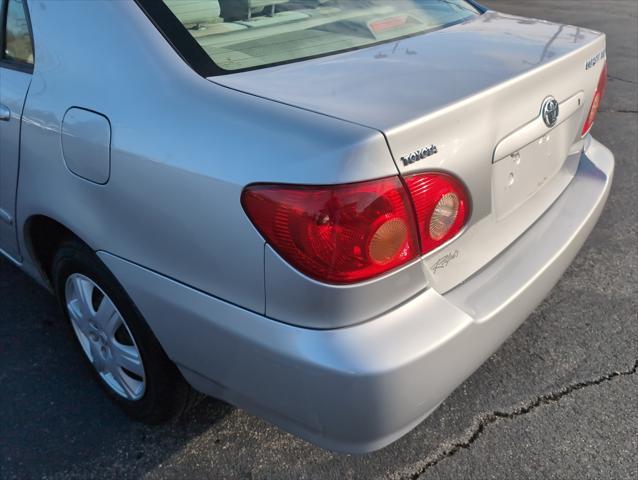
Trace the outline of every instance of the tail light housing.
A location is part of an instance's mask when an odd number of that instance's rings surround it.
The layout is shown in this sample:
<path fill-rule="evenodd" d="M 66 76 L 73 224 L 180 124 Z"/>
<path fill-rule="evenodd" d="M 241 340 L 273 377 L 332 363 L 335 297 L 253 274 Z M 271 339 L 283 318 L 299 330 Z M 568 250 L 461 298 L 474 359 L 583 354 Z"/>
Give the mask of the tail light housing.
<path fill-rule="evenodd" d="M 581 134 L 583 137 L 589 133 L 594 123 L 607 86 L 608 68 L 607 62 L 605 62 L 599 80 L 588 115 L 583 126 L 582 132 Z"/>
<path fill-rule="evenodd" d="M 250 219 L 272 247 L 291 264 L 308 275 L 321 281 L 340 284 L 362 281 L 376 276 L 406 263 L 418 256 L 419 251 L 417 234 L 407 194 L 398 176 L 375 181 L 347 185 L 327 186 L 255 185 L 245 188 L 242 197 L 242 204 Z"/>
<path fill-rule="evenodd" d="M 274 250 L 293 266 L 307 275 L 320 281 L 335 284 L 350 284 L 373 278 L 407 263 L 446 242 L 459 232 L 468 218 L 468 198 L 464 186 L 452 176 L 438 173 L 428 173 L 409 177 L 402 181 L 398 176 L 373 181 L 342 185 L 320 186 L 269 184 L 255 184 L 244 188 L 241 200 L 247 215 Z"/>
<path fill-rule="evenodd" d="M 442 245 L 458 234 L 466 224 L 469 214 L 469 198 L 466 190 L 459 180 L 450 175 L 438 173 L 424 173 L 407 177 L 405 181 L 414 205 L 417 219 L 421 243 L 421 253 L 426 254 Z"/>

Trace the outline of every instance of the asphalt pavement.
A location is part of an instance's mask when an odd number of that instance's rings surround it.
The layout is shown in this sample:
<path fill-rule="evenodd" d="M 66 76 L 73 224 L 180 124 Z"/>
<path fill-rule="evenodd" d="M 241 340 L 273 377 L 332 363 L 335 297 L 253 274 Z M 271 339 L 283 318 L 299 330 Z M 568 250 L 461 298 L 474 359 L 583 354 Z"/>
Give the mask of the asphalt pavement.
<path fill-rule="evenodd" d="M 53 298 L 8 262 L 0 259 L 0 479 L 53 478 L 119 478 L 382 479 L 510 479 L 515 478 L 638 479 L 638 224 L 638 1 L 539 0 L 535 1 L 484 1 L 493 9 L 592 28 L 608 33 L 609 89 L 593 134 L 615 152 L 617 167 L 614 185 L 603 216 L 576 260 L 545 302 L 531 315 L 521 328 L 423 423 L 393 445 L 371 455 L 355 456 L 331 453 L 308 444 L 240 410 L 214 400 L 205 400 L 185 417 L 166 426 L 150 427 L 132 422 L 113 406 L 93 381 L 63 322 Z"/>

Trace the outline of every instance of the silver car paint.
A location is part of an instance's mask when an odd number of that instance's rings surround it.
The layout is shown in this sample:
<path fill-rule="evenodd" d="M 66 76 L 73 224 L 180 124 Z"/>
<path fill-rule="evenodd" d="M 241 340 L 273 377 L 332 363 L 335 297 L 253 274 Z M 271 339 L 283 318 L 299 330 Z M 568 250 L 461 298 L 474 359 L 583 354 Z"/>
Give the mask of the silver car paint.
<path fill-rule="evenodd" d="M 30 84 L 31 74 L 20 71 L 2 68 L 0 72 L 0 103 L 6 110 L 3 114 L 8 116 L 0 122 L 0 252 L 4 251 L 10 256 L 20 258 L 16 232 L 15 209 L 16 193 L 20 148 L 20 120 L 24 101 Z"/>
<path fill-rule="evenodd" d="M 216 83 L 374 128 L 385 135 L 399 171 L 405 175 L 428 169 L 448 171 L 458 176 L 468 187 L 473 204 L 472 218 L 465 234 L 426 257 L 424 273 L 427 284 L 442 292 L 449 290 L 488 263 L 516 238 L 550 206 L 574 175 L 576 163 L 567 161 L 558 176 L 551 178 L 539 193 L 512 216 L 499 219 L 495 213 L 492 196 L 493 174 L 492 163 L 520 150 L 547 134 L 562 143 L 555 155 L 561 159 L 582 149 L 578 130 L 588 112 L 603 63 L 586 71 L 586 62 L 606 47 L 604 34 L 581 28 L 489 12 L 482 16 L 453 27 L 391 43 L 311 61 L 280 66 L 264 70 L 211 78 Z M 268 315 L 286 322 L 302 313 L 278 285 L 294 283 L 297 298 L 325 296 L 325 292 L 299 273 L 295 283 L 286 268 L 267 261 L 266 280 Z M 581 98 L 570 110 L 564 105 L 557 127 L 528 128 L 540 119 L 540 106 L 550 94 L 562 103 Z M 406 167 L 399 158 L 430 144 L 436 145 L 438 153 Z M 434 265 L 448 255 L 459 255 L 454 268 L 433 270 Z M 513 136 L 519 137 L 506 151 L 501 148 Z M 534 181 L 521 174 L 517 182 Z M 392 88 L 388 88 L 387 76 L 391 76 Z M 414 292 L 406 289 L 406 299 Z"/>
<path fill-rule="evenodd" d="M 30 90 L 23 111 L 17 206 L 2 203 L 15 222 L 0 222 L 0 247 L 29 273 L 44 281 L 30 250 L 29 221 L 40 214 L 62 223 L 93 248 L 125 287 L 170 356 L 195 386 L 257 413 L 325 447 L 364 452 L 388 444 L 421 420 L 516 328 L 559 278 L 592 228 L 609 193 L 614 157 L 594 140 L 587 145 L 575 135 L 586 113 L 602 65 L 585 71 L 585 62 L 604 47 L 604 36 L 594 32 L 494 14 L 441 31 L 399 42 L 408 48 L 400 58 L 390 56 L 391 44 L 298 64 L 293 89 L 283 67 L 206 80 L 193 73 L 133 2 L 29 0 L 36 50 L 35 72 L 19 80 Z M 270 249 L 244 215 L 238 199 L 244 186 L 253 182 L 336 184 L 410 173 L 426 168 L 454 171 L 469 187 L 474 204 L 471 224 L 462 236 L 425 259 L 375 280 L 348 287 L 327 286 L 299 274 Z M 584 104 L 569 120 L 574 136 L 564 170 L 495 229 L 491 192 L 495 146 L 536 119 L 542 102 L 549 93 L 562 102 L 583 91 Z M 105 115 L 112 128 L 110 177 L 104 186 L 83 179 L 68 171 L 61 146 L 62 118 L 72 106 Z M 302 84 L 316 74 L 324 76 L 324 115 L 313 112 Z M 433 142 L 441 153 L 407 167 L 394 159 Z M 459 250 L 461 255 L 444 276 L 433 275 L 430 262 Z M 370 82 L 370 73 L 396 75 L 406 83 L 396 90 Z M 354 78 L 364 97 L 347 97 L 337 87 Z M 276 98 L 266 78 L 287 84 L 286 97 Z M 13 149 L 9 165 L 17 178 L 17 149 L 2 138 L 2 149 Z M 422 77 L 421 63 L 437 67 L 443 77 Z M 362 75 L 345 75 L 343 60 L 347 56 Z M 457 69 L 476 58 L 471 79 Z M 427 95 L 410 97 L 404 93 L 428 85 Z M 434 46 L 450 48 L 458 57 L 441 56 Z M 486 49 L 470 56 L 468 41 Z M 2 68 L 3 91 L 9 83 Z M 349 112 L 342 119 L 337 104 Z M 259 91 L 258 74 L 267 91 Z"/>
<path fill-rule="evenodd" d="M 177 55 L 133 2 L 42 2 L 29 2 L 38 57 L 24 112 L 18 220 L 21 243 L 26 244 L 24 224 L 34 215 L 46 215 L 67 226 L 92 248 L 106 250 L 246 308 L 261 313 L 265 311 L 263 263 L 265 243 L 245 215 L 239 201 L 242 188 L 253 181 L 282 181 L 281 172 L 286 172 L 286 181 L 302 183 L 311 178 L 320 183 L 343 183 L 397 174 L 381 133 L 344 122 L 335 128 L 335 120 L 216 86 L 196 75 Z M 111 178 L 105 187 L 68 174 L 60 146 L 60 124 L 65 113 L 72 105 L 106 115 L 112 126 Z M 100 22 L 77 22 L 77 18 L 99 18 Z M 91 38 L 92 49 L 76 39 Z M 112 25 L 118 25 L 118 35 L 114 36 Z"/>
<path fill-rule="evenodd" d="M 80 177 L 98 184 L 106 184 L 109 180 L 110 168 L 111 127 L 107 118 L 91 111 L 77 108 L 70 108 L 65 114 L 62 121 L 61 143 L 63 155 L 67 168 L 72 172 Z"/>
<path fill-rule="evenodd" d="M 612 153 L 593 139 L 582 157 L 578 172 L 563 194 L 544 215 L 501 256 L 468 281 L 444 295 L 431 288 L 383 316 L 356 326 L 332 330 L 311 330 L 275 322 L 219 300 L 104 252 L 99 256 L 120 279 L 145 316 L 154 320 L 154 330 L 173 358 L 180 358 L 183 375 L 198 389 L 239 406 L 325 448 L 360 453 L 375 450 L 389 444 L 417 425 L 455 388 L 477 368 L 519 326 L 556 283 L 583 244 L 600 215 L 611 186 L 614 163 Z M 184 324 L 176 325 L 175 316 L 182 316 Z"/>

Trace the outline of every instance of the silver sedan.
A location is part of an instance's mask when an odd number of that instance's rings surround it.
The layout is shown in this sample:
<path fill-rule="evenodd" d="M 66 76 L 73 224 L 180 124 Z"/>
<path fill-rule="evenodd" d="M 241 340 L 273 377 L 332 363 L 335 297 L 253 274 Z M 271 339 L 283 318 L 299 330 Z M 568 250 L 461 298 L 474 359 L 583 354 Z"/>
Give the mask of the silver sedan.
<path fill-rule="evenodd" d="M 593 228 L 608 197 L 614 169 L 613 154 L 589 135 L 607 82 L 605 35 L 588 29 L 501 14 L 464 0 L 175 0 L 86 1 L 2 0 L 0 76 L 0 251 L 57 296 L 70 325 L 69 331 L 107 394 L 134 418 L 157 423 L 179 414 L 203 393 L 223 399 L 327 449 L 366 453 L 395 441 L 423 420 L 517 328 L 560 278 Z"/>

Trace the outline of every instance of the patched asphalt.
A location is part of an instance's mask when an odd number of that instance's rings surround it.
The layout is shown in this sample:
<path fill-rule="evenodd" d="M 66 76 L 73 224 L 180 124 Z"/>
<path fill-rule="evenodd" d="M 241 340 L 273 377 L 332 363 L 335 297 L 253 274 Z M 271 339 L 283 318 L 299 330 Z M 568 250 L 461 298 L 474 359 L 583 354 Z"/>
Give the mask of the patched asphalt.
<path fill-rule="evenodd" d="M 47 478 L 235 478 L 344 479 L 355 478 L 432 479 L 589 478 L 632 479 L 638 477 L 638 377 L 636 370 L 638 347 L 638 1 L 541 1 L 485 1 L 493 9 L 597 29 L 608 33 L 609 89 L 593 134 L 613 151 L 617 161 L 615 182 L 603 216 L 576 260 L 545 302 L 493 356 L 418 427 L 393 445 L 371 455 L 353 456 L 329 453 L 294 437 L 242 411 L 208 399 L 179 421 L 156 428 L 133 423 L 106 399 L 71 342 L 52 297 L 6 261 L 0 262 L 0 479 Z"/>

